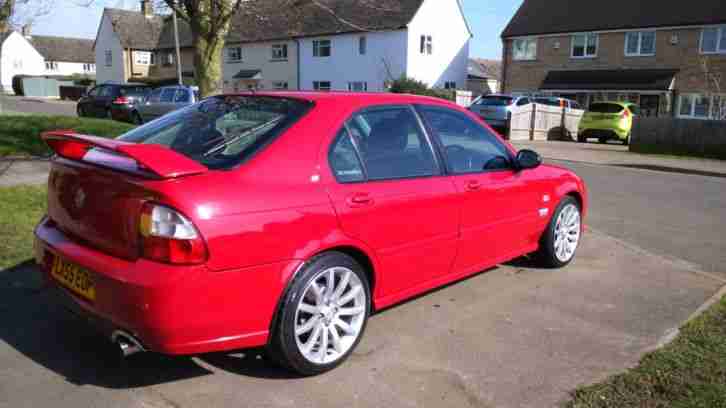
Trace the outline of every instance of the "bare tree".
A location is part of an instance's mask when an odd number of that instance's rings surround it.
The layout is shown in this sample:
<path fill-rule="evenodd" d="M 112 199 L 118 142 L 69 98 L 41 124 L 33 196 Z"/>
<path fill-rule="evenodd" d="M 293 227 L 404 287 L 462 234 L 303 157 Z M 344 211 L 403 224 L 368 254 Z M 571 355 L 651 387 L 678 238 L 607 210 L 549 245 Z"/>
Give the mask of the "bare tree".
<path fill-rule="evenodd" d="M 49 13 L 53 5 L 52 0 L 39 0 L 35 1 L 27 0 L 0 0 L 0 33 L 31 24 L 38 18 Z"/>

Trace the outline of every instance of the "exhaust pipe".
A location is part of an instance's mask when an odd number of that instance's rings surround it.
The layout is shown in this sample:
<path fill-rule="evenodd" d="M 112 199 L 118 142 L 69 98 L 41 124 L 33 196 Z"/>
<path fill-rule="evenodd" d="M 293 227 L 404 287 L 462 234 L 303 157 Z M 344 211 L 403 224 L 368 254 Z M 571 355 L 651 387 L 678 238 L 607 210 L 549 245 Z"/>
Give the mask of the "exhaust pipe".
<path fill-rule="evenodd" d="M 146 351 L 139 341 L 135 339 L 132 335 L 120 330 L 112 332 L 111 341 L 118 347 L 119 355 L 122 359 L 138 353 Z"/>

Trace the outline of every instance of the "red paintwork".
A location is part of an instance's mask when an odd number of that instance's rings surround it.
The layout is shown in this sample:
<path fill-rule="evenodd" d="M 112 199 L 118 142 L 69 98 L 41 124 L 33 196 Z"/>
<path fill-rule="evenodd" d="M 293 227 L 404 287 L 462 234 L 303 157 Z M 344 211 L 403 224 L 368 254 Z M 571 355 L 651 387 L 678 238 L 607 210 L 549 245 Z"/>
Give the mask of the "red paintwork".
<path fill-rule="evenodd" d="M 135 335 L 151 350 L 171 354 L 188 354 L 265 345 L 278 302 L 288 283 L 304 261 L 323 251 L 338 248 L 357 251 L 369 259 L 373 270 L 373 307 L 379 309 L 537 249 L 538 240 L 558 202 L 567 194 L 576 194 L 587 209 L 587 197 L 583 181 L 569 170 L 547 165 L 532 170 L 349 184 L 337 184 L 327 162 L 328 150 L 342 123 L 355 111 L 371 105 L 412 103 L 440 105 L 461 111 L 485 126 L 478 117 L 444 100 L 406 95 L 315 93 L 257 93 L 312 100 L 316 106 L 284 134 L 242 166 L 230 171 L 192 171 L 194 167 L 171 150 L 155 146 L 139 146 L 66 134 L 54 136 L 92 143 L 130 156 L 165 178 L 149 178 L 61 158 L 54 159 L 49 184 L 49 215 L 36 228 L 38 259 L 47 265 L 48 252 L 58 254 L 93 271 L 97 299 L 94 304 L 72 297 L 85 311 Z M 173 207 L 194 222 L 206 243 L 210 255 L 206 264 L 194 266 L 171 266 L 139 258 L 138 215 L 145 201 L 157 202 Z M 74 211 L 73 198 L 79 187 L 86 192 L 84 211 Z M 538 215 L 541 208 L 550 210 L 546 218 Z M 158 164 L 149 154 L 169 150 L 158 155 Z M 175 178 L 175 172 L 193 175 Z M 470 191 L 473 182 L 478 182 L 478 189 Z"/>

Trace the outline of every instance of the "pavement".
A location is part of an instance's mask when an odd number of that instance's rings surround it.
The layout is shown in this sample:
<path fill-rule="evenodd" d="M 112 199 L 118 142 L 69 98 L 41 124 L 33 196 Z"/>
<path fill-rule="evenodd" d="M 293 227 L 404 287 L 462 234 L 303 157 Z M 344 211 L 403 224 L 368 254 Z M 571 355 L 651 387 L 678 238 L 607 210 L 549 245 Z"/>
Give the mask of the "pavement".
<path fill-rule="evenodd" d="M 0 94 L 0 113 L 7 111 L 12 112 L 48 114 L 53 115 L 72 116 L 76 116 L 76 102 L 45 98 L 36 98 L 4 95 Z"/>
<path fill-rule="evenodd" d="M 619 156 L 618 146 L 568 144 L 534 147 L 552 162 L 575 169 L 589 184 L 591 204 L 587 230 L 574 263 L 561 270 L 538 269 L 522 258 L 373 315 L 361 344 L 348 362 L 330 373 L 312 378 L 296 378 L 270 364 L 256 351 L 172 358 L 150 354 L 135 356 L 120 366 L 110 359 L 107 343 L 84 324 L 60 309 L 40 283 L 38 270 L 29 263 L 0 273 L 0 408 L 53 405 L 61 408 L 83 406 L 116 407 L 341 407 L 543 407 L 558 406 L 576 386 L 591 383 L 636 364 L 641 355 L 672 337 L 679 325 L 726 284 L 726 246 L 720 232 L 726 230 L 726 178 L 619 166 L 610 155 Z M 563 157 L 579 159 L 575 161 L 556 160 Z"/>
<path fill-rule="evenodd" d="M 48 159 L 0 158 L 0 187 L 6 187 L 23 184 L 43 184 L 47 182 L 50 165 Z"/>

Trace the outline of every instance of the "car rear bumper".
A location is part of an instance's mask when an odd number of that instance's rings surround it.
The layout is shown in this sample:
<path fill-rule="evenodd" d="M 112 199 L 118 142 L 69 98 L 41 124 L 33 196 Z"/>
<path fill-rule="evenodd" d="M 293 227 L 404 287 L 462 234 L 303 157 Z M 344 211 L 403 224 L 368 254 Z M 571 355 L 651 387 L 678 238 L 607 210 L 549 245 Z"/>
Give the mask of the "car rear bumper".
<path fill-rule="evenodd" d="M 267 344 L 269 328 L 286 281 L 283 276 L 291 276 L 301 261 L 289 261 L 221 272 L 211 271 L 204 266 L 171 266 L 142 259 L 129 261 L 113 257 L 75 242 L 54 226 L 52 221 L 44 218 L 35 230 L 35 242 L 36 260 L 40 265 L 46 283 L 55 289 L 65 306 L 85 318 L 109 337 L 114 330 L 122 330 L 136 337 L 145 349 L 165 354 L 184 355 L 261 346 Z M 95 301 L 90 301 L 78 296 L 60 284 L 50 273 L 54 255 L 90 271 L 95 289 Z"/>
<path fill-rule="evenodd" d="M 627 139 L 628 131 L 623 129 L 617 128 L 581 128 L 578 133 L 580 137 L 589 138 L 608 139 Z"/>
<path fill-rule="evenodd" d="M 119 121 L 130 122 L 132 121 L 131 114 L 133 108 L 129 106 L 123 105 L 113 105 L 110 109 L 111 115 L 111 119 Z"/>

